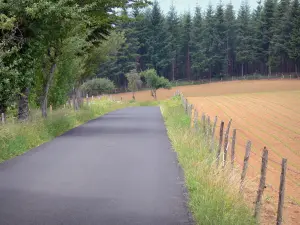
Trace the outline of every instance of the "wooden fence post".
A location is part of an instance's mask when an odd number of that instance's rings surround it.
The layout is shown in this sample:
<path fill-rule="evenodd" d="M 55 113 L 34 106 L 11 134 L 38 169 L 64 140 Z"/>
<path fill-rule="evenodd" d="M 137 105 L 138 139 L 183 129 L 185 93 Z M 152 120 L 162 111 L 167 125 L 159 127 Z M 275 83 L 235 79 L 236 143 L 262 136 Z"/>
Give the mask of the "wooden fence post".
<path fill-rule="evenodd" d="M 192 114 L 194 106 L 193 104 L 190 104 L 189 115 L 192 120 Z"/>
<path fill-rule="evenodd" d="M 262 198 L 265 187 L 267 167 L 268 161 L 268 150 L 264 147 L 262 159 L 261 172 L 261 174 L 259 186 L 257 193 L 257 197 L 255 203 L 255 208 L 254 217 L 257 219 L 259 219 L 260 215 L 261 203 Z"/>
<path fill-rule="evenodd" d="M 2 124 L 5 124 L 5 114 L 3 113 L 1 113 L 1 120 Z"/>
<path fill-rule="evenodd" d="M 220 130 L 219 140 L 219 144 L 217 154 L 217 160 L 216 164 L 217 162 L 217 168 L 219 165 L 219 163 L 221 151 L 223 139 L 223 135 L 224 123 L 225 122 L 221 121 Z"/>
<path fill-rule="evenodd" d="M 225 135 L 224 144 L 224 162 L 223 166 L 225 166 L 227 161 L 227 156 L 229 141 L 229 134 L 232 121 L 232 119 L 229 120 L 231 121 L 229 121 Z"/>
<path fill-rule="evenodd" d="M 236 135 L 236 129 L 234 129 L 233 132 L 232 142 L 231 149 L 231 166 L 232 170 L 234 168 L 235 152 Z"/>
<path fill-rule="evenodd" d="M 285 181 L 287 166 L 287 159 L 283 158 L 282 161 L 282 167 L 280 180 L 279 195 L 278 207 L 277 214 L 277 221 L 276 225 L 281 225 L 283 220 L 283 211 L 285 188 Z"/>
<path fill-rule="evenodd" d="M 215 134 L 216 126 L 218 118 L 217 115 L 215 118 L 213 127 L 212 132 L 211 141 L 210 152 L 212 152 L 214 147 L 214 142 Z"/>
<path fill-rule="evenodd" d="M 206 117 L 205 113 L 202 113 L 201 125 L 202 125 L 203 132 L 205 135 L 206 130 L 206 126 L 205 121 L 206 123 Z"/>
<path fill-rule="evenodd" d="M 89 97 L 87 93 L 86 96 L 86 100 L 88 106 L 89 104 L 88 97 Z"/>
<path fill-rule="evenodd" d="M 188 102 L 186 98 L 185 98 L 184 102 L 185 100 L 185 112 L 187 115 L 188 111 Z"/>
<path fill-rule="evenodd" d="M 207 126 L 206 131 L 207 137 L 210 137 L 211 133 L 211 125 L 210 116 L 207 116 Z"/>
<path fill-rule="evenodd" d="M 251 146 L 251 141 L 248 141 L 246 147 L 246 149 L 244 159 L 243 169 L 242 171 L 241 178 L 240 191 L 241 193 L 243 189 L 244 181 L 245 179 L 248 166 L 249 158 L 250 158 Z"/>
<path fill-rule="evenodd" d="M 194 130 L 197 131 L 198 129 L 198 112 L 196 108 L 194 111 L 194 122 L 193 120 L 194 124 Z"/>

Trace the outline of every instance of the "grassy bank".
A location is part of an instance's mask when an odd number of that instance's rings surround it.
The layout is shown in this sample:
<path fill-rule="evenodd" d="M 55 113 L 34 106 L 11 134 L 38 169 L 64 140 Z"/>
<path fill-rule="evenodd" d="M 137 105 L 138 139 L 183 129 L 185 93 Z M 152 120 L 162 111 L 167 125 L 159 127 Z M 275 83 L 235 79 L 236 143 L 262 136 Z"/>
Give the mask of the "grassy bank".
<path fill-rule="evenodd" d="M 206 225 L 253 225 L 258 223 L 254 219 L 250 210 L 240 195 L 238 189 L 239 185 L 239 176 L 233 172 L 228 170 L 217 169 L 215 162 L 215 154 L 209 153 L 209 147 L 205 140 L 204 134 L 197 132 L 190 128 L 191 121 L 189 117 L 185 114 L 179 98 L 176 97 L 163 103 L 161 107 L 170 139 L 175 150 L 178 154 L 179 162 L 184 170 L 186 185 L 189 195 L 189 206 L 192 213 L 197 224 Z"/>
<path fill-rule="evenodd" d="M 101 101 L 96 101 L 88 106 L 83 106 L 80 110 L 75 112 L 74 110 L 70 108 L 60 109 L 56 110 L 49 114 L 47 119 L 42 119 L 39 112 L 31 112 L 30 122 L 12 124 L 10 123 L 4 125 L 0 125 L 0 162 L 7 160 L 16 156 L 20 155 L 29 150 L 51 140 L 56 137 L 77 126 L 111 111 L 125 107 L 129 105 L 128 103 L 119 103 L 106 100 Z"/>

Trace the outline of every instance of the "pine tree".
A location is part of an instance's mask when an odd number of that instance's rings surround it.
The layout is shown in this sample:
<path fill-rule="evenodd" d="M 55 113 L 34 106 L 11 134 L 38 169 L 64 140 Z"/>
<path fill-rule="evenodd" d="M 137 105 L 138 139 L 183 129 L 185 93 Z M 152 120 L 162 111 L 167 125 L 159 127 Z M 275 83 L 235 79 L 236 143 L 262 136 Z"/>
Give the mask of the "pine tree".
<path fill-rule="evenodd" d="M 166 39 L 167 47 L 167 55 L 168 61 L 171 66 L 171 75 L 170 79 L 174 81 L 176 77 L 176 73 L 177 69 L 176 70 L 179 51 L 179 19 L 175 8 L 174 5 L 171 5 L 170 9 L 167 16 L 166 20 L 167 40 Z"/>
<path fill-rule="evenodd" d="M 263 62 L 265 63 L 268 68 L 268 75 L 271 75 L 271 70 L 273 63 L 274 65 L 274 60 L 272 57 L 270 45 L 273 35 L 273 27 L 275 24 L 274 16 L 275 14 L 275 0 L 266 0 L 264 4 L 264 5 L 261 17 L 262 23 L 262 28 L 261 26 L 262 34 L 262 46 L 263 50 L 262 55 Z"/>
<path fill-rule="evenodd" d="M 232 74 L 233 72 L 233 66 L 235 59 L 236 38 L 236 20 L 234 11 L 233 6 L 230 2 L 229 4 L 227 4 L 224 17 L 226 30 L 225 32 L 226 36 L 226 56 L 224 62 L 224 72 L 228 75 Z"/>
<path fill-rule="evenodd" d="M 224 66 L 224 59 L 226 59 L 226 42 L 227 44 L 226 35 L 226 26 L 224 18 L 224 10 L 221 1 L 217 7 L 216 12 L 214 16 L 214 24 L 213 43 L 212 47 L 213 51 L 213 58 L 214 72 L 221 76 L 222 77 L 226 72 Z"/>
<path fill-rule="evenodd" d="M 254 57 L 252 49 L 253 41 L 251 26 L 250 8 L 248 4 L 245 0 L 242 4 L 238 13 L 237 24 L 237 44 L 236 48 L 237 60 L 241 65 L 241 75 L 244 76 L 245 63 L 247 65 L 248 63 L 252 61 Z"/>
<path fill-rule="evenodd" d="M 203 38 L 203 21 L 200 7 L 197 6 L 195 10 L 195 14 L 193 20 L 192 32 L 191 39 L 191 59 L 192 69 L 194 76 L 194 77 L 199 78 L 202 71 L 204 71 L 205 67 L 204 62 L 205 64 L 205 56 L 202 48 Z"/>
<path fill-rule="evenodd" d="M 300 11 L 299 0 L 294 0 L 292 4 L 291 12 L 290 16 L 291 26 L 291 36 L 289 44 L 289 57 L 294 61 L 295 69 L 296 74 L 298 75 L 298 66 L 300 59 Z"/>
<path fill-rule="evenodd" d="M 289 14 L 290 0 L 281 0 L 275 12 L 275 16 L 276 26 L 273 27 L 273 37 L 270 45 L 272 57 L 275 65 L 276 66 L 280 65 L 280 71 L 283 72 L 284 68 L 284 64 L 286 63 L 288 55 L 288 45 L 290 38 L 290 32 L 291 32 L 289 24 Z"/>
<path fill-rule="evenodd" d="M 252 50 L 254 54 L 255 66 L 254 64 L 255 69 L 255 73 L 259 70 L 262 74 L 264 71 L 264 66 L 263 59 L 264 61 L 263 50 L 264 52 L 263 45 L 263 31 L 262 14 L 263 6 L 262 8 L 261 0 L 258 0 L 258 4 L 256 8 L 252 14 L 251 25 L 252 30 L 253 28 L 252 42 L 253 40 Z"/>
<path fill-rule="evenodd" d="M 203 66 L 204 70 L 209 72 L 209 77 L 211 80 L 212 76 L 212 70 L 214 62 L 213 58 L 214 54 L 213 50 L 213 46 L 214 40 L 213 42 L 214 34 L 214 13 L 212 5 L 208 5 L 208 7 L 206 11 L 205 18 L 203 24 L 203 30 L 202 34 L 203 38 L 201 45 L 202 50 L 205 57 L 205 59 L 203 63 Z"/>
<path fill-rule="evenodd" d="M 151 30 L 150 35 L 148 42 L 148 52 L 150 60 L 152 64 L 158 73 L 158 74 L 162 74 L 164 70 L 167 65 L 168 64 L 166 59 L 165 58 L 166 42 L 166 38 L 164 18 L 158 3 L 157 1 L 154 1 L 150 19 L 150 25 L 149 29 Z"/>
<path fill-rule="evenodd" d="M 183 15 L 182 20 L 182 27 L 181 38 L 182 54 L 181 56 L 184 67 L 183 71 L 184 71 L 185 76 L 189 81 L 191 78 L 191 64 L 190 57 L 191 41 L 192 21 L 191 15 L 190 12 L 187 12 Z"/>

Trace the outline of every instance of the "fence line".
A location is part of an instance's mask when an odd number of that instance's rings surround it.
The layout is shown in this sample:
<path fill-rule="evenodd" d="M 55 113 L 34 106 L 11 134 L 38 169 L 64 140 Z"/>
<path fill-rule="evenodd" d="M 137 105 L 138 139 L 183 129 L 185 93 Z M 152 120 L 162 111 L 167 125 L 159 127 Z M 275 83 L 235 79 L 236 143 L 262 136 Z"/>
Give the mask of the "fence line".
<path fill-rule="evenodd" d="M 277 225 L 282 225 L 283 215 L 284 196 L 285 186 L 286 170 L 290 170 L 287 167 L 287 163 L 286 159 L 283 159 L 281 164 L 275 161 L 268 158 L 268 151 L 266 147 L 264 147 L 262 156 L 259 156 L 262 160 L 261 165 L 261 170 L 259 186 L 258 187 L 254 210 L 254 217 L 259 221 L 260 215 L 262 202 L 262 198 L 264 191 L 266 187 L 266 177 L 268 168 L 267 167 L 269 161 L 282 165 L 282 169 L 280 179 L 280 184 L 279 191 L 277 190 L 279 197 L 278 207 L 277 214 Z M 210 129 L 210 118 L 208 115 L 206 121 L 206 116 L 203 111 L 201 119 L 201 127 L 206 139 L 208 140 L 209 147 L 209 151 L 212 152 L 215 148 L 214 144 L 215 140 L 215 133 L 216 127 L 220 127 L 219 139 L 219 143 L 217 148 L 216 163 L 218 168 L 220 159 L 223 142 L 223 136 L 224 138 L 224 149 L 223 153 L 224 159 L 223 163 L 223 168 L 225 168 L 227 160 L 227 155 L 230 141 L 229 140 L 229 136 L 232 120 L 229 121 L 227 128 L 224 135 L 224 121 L 221 121 L 220 126 L 217 126 L 217 121 L 218 119 L 216 115 L 212 129 Z M 250 155 L 252 153 L 257 156 L 256 152 L 251 151 L 251 141 L 249 140 L 246 146 L 244 160 L 242 167 L 241 179 L 240 184 L 240 193 L 242 193 L 245 179 L 246 177 Z M 194 117 L 192 118 L 193 113 L 186 109 L 189 104 L 187 99 L 178 91 L 176 91 L 175 96 L 180 96 L 185 112 L 192 119 L 195 129 L 198 122 L 198 118 L 199 112 L 194 109 Z M 236 141 L 237 129 L 234 129 L 231 144 L 231 168 L 234 169 L 234 162 L 239 162 L 235 158 L 235 149 Z M 296 173 L 300 173 L 297 171 L 293 171 Z"/>

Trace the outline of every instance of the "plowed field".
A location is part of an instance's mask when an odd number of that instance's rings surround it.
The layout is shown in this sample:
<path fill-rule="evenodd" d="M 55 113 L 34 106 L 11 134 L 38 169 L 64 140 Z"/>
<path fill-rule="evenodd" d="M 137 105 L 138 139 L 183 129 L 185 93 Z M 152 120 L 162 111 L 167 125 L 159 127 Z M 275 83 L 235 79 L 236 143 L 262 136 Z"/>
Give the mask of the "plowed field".
<path fill-rule="evenodd" d="M 254 202 L 259 177 L 261 161 L 261 155 L 263 147 L 266 146 L 269 151 L 269 162 L 267 174 L 267 187 L 264 196 L 264 203 L 263 224 L 275 224 L 276 216 L 281 165 L 281 161 L 283 157 L 288 159 L 288 167 L 286 184 L 285 211 L 284 219 L 286 224 L 300 224 L 300 80 L 264 80 L 262 81 L 246 81 L 224 82 L 201 85 L 177 87 L 172 90 L 158 90 L 158 100 L 169 98 L 173 95 L 175 90 L 180 90 L 188 98 L 189 102 L 195 105 L 200 115 L 203 111 L 212 118 L 218 116 L 219 120 L 218 125 L 221 119 L 227 124 L 230 119 L 233 119 L 232 125 L 237 131 L 236 160 L 238 164 L 242 165 L 243 159 L 245 152 L 245 145 L 248 140 L 252 140 L 252 149 L 247 176 L 253 181 L 253 190 L 248 193 L 250 199 Z M 152 100 L 149 90 L 136 93 L 136 99 L 139 101 Z M 131 93 L 116 95 L 116 98 L 131 99 Z"/>

